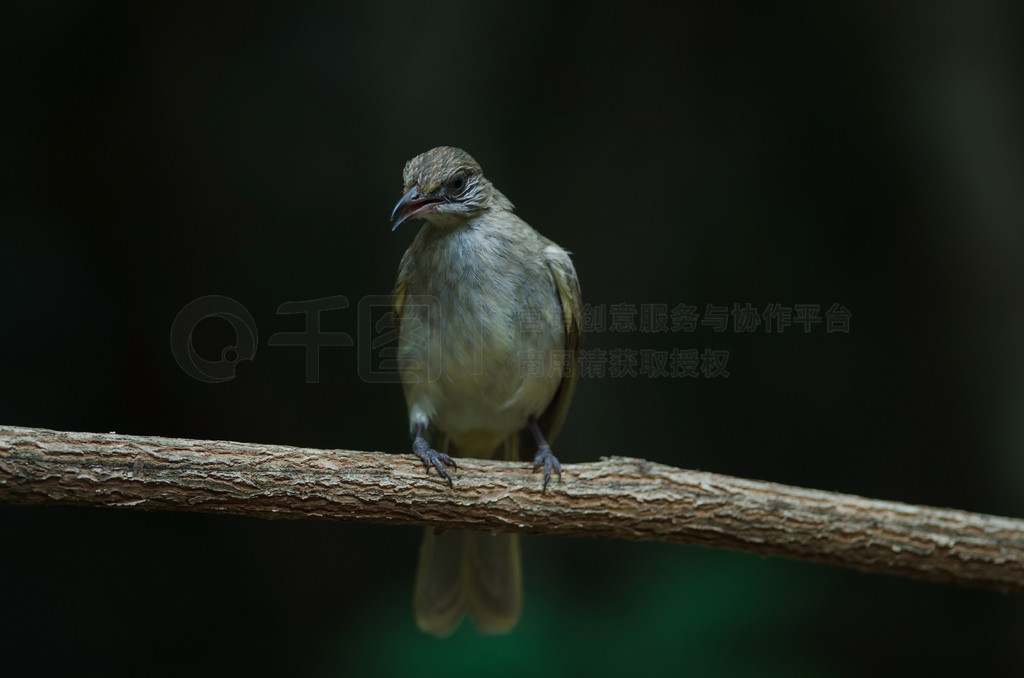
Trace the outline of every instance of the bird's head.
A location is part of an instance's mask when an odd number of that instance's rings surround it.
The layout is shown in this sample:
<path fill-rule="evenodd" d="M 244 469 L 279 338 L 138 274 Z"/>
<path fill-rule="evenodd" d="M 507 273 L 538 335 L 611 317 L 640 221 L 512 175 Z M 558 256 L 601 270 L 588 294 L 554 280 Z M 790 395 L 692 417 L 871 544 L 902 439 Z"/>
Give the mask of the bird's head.
<path fill-rule="evenodd" d="M 465 151 L 452 147 L 438 147 L 414 157 L 405 165 L 403 176 L 405 193 L 392 212 L 393 230 L 409 219 L 423 218 L 435 226 L 454 227 L 463 224 L 477 216 L 487 208 L 493 193 L 493 187 L 484 177 L 478 163 Z"/>

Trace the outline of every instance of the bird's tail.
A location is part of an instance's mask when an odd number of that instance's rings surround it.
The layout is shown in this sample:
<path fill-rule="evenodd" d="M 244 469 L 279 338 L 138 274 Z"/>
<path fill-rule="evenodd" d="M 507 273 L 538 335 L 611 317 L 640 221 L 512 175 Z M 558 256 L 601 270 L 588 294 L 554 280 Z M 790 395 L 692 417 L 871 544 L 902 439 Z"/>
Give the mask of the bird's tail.
<path fill-rule="evenodd" d="M 459 530 L 438 533 L 434 528 L 427 528 L 421 549 L 414 590 L 414 609 L 418 627 L 440 638 L 451 634 L 458 625 L 464 613 L 469 615 L 477 629 L 484 633 L 505 633 L 511 631 L 521 617 L 522 601 L 522 577 L 518 535 L 509 533 L 489 534 Z M 499 448 L 507 459 L 518 459 L 518 436 L 512 435 Z M 449 452 L 450 442 L 443 435 L 437 449 Z"/>

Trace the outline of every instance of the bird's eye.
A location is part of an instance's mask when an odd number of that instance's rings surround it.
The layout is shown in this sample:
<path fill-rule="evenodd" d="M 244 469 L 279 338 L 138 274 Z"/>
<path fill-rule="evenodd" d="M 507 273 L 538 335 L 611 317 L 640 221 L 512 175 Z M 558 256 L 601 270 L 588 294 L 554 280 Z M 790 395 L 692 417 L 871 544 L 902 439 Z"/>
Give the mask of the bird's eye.
<path fill-rule="evenodd" d="M 455 194 L 461 193 L 464 189 L 466 185 L 466 178 L 462 175 L 458 175 L 450 181 L 448 187 L 450 193 Z"/>

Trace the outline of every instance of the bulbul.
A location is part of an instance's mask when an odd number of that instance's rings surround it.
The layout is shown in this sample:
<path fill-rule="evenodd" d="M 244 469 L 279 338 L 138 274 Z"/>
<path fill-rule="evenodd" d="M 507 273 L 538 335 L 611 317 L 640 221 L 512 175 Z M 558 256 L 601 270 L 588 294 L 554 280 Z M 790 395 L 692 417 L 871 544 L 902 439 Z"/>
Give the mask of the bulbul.
<path fill-rule="evenodd" d="M 404 194 L 392 212 L 393 230 L 410 218 L 426 221 L 402 259 L 394 292 L 394 312 L 399 331 L 398 361 L 407 403 L 413 453 L 453 486 L 449 468 L 457 470 L 453 456 L 518 460 L 520 441 L 536 448 L 532 469 L 544 469 L 543 490 L 547 488 L 553 470 L 561 479 L 561 467 L 550 446 L 565 418 L 577 379 L 582 339 L 582 305 L 579 283 L 569 254 L 518 218 L 510 201 L 485 178 L 479 165 L 465 150 L 440 146 L 413 158 L 403 168 Z M 414 594 L 414 608 L 419 628 L 438 636 L 450 635 L 466 612 L 481 632 L 496 633 L 511 631 L 522 614 L 522 576 L 517 535 L 450 531 L 439 535 L 428 528 L 421 549 Z"/>

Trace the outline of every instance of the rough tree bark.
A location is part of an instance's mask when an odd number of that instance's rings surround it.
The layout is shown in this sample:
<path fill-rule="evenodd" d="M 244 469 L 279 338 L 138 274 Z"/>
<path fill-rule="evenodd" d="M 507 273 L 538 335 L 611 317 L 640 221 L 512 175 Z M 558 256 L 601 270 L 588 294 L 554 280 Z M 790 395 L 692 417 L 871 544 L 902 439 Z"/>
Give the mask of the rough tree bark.
<path fill-rule="evenodd" d="M 79 505 L 208 512 L 271 518 L 316 518 L 582 537 L 654 540 L 728 548 L 935 581 L 1024 593 L 1024 520 L 891 502 L 674 468 L 633 458 L 614 457 L 591 463 L 563 465 L 563 482 L 554 480 L 546 493 L 526 463 L 460 459 L 453 490 L 410 455 L 106 434 L 54 432 L 50 430 L 0 426 L 0 503 Z"/>

